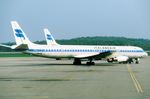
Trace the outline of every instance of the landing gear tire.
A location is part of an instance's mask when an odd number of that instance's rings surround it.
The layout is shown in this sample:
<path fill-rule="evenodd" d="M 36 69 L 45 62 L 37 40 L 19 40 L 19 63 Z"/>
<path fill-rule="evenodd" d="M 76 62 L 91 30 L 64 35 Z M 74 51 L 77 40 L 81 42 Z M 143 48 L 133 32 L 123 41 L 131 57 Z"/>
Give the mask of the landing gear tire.
<path fill-rule="evenodd" d="M 75 58 L 73 64 L 74 65 L 81 65 L 81 60 L 77 58 Z"/>
<path fill-rule="evenodd" d="M 129 61 L 128 63 L 130 64 L 133 63 Z"/>
<path fill-rule="evenodd" d="M 135 60 L 135 64 L 139 64 L 139 59 L 137 57 Z"/>
<path fill-rule="evenodd" d="M 134 62 L 137 64 L 139 64 L 139 61 Z"/>
<path fill-rule="evenodd" d="M 87 62 L 86 65 L 95 65 L 95 62 Z"/>
<path fill-rule="evenodd" d="M 133 60 L 131 57 L 128 61 L 129 65 L 130 64 L 134 61 Z"/>
<path fill-rule="evenodd" d="M 109 63 L 113 63 L 114 59 L 112 58 L 108 58 L 107 61 Z"/>
<path fill-rule="evenodd" d="M 95 62 L 92 62 L 93 58 L 90 58 L 88 62 L 87 61 L 86 65 L 95 65 Z"/>

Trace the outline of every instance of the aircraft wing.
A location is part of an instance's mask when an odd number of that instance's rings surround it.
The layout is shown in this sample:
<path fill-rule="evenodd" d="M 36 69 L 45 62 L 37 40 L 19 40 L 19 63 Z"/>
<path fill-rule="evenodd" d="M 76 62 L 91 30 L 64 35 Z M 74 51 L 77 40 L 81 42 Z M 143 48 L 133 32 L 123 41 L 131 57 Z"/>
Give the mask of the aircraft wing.
<path fill-rule="evenodd" d="M 21 44 L 19 45 L 15 45 L 11 47 L 13 50 L 20 51 L 24 51 L 28 49 L 28 45 L 26 44 Z"/>
<path fill-rule="evenodd" d="M 96 59 L 107 58 L 105 57 L 109 56 L 113 54 L 113 51 L 108 51 L 104 52 L 95 54 L 90 54 L 77 56 L 74 58 L 92 58 Z"/>

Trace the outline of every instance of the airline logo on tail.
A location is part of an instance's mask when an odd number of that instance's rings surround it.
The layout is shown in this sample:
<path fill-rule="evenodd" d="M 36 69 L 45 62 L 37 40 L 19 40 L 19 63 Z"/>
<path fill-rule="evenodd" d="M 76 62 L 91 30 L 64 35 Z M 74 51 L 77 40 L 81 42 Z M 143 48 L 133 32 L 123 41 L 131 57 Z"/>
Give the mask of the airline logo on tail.
<path fill-rule="evenodd" d="M 25 38 L 22 31 L 19 29 L 15 29 L 16 34 L 15 32 L 15 34 L 17 37 L 24 38 L 25 41 Z"/>
<path fill-rule="evenodd" d="M 52 40 L 53 42 L 53 40 L 51 36 L 52 35 L 47 34 L 47 38 L 48 40 Z"/>

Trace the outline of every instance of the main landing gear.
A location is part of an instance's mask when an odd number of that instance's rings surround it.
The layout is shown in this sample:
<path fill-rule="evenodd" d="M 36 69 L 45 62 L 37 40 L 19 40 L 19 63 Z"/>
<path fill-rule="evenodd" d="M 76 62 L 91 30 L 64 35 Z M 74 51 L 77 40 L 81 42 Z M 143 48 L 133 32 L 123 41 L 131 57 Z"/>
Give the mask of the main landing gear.
<path fill-rule="evenodd" d="M 95 65 L 95 63 L 91 61 L 94 59 L 90 58 L 89 60 L 90 61 L 85 64 L 90 65 Z"/>
<path fill-rule="evenodd" d="M 79 58 L 75 58 L 73 64 L 74 65 L 81 65 L 81 60 Z"/>
<path fill-rule="evenodd" d="M 73 64 L 74 65 L 81 65 L 81 60 L 79 58 L 75 58 Z M 91 61 L 94 59 L 89 59 L 89 61 L 85 64 L 88 65 L 95 65 L 95 63 Z"/>

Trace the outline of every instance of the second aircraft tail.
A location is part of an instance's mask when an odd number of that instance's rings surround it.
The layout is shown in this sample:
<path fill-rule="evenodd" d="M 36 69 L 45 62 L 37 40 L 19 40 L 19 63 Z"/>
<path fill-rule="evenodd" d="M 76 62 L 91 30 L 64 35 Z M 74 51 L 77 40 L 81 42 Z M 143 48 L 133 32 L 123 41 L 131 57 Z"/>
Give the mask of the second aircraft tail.
<path fill-rule="evenodd" d="M 48 45 L 59 45 L 55 40 L 47 28 L 45 28 L 44 31 L 47 44 Z"/>

